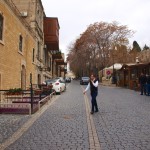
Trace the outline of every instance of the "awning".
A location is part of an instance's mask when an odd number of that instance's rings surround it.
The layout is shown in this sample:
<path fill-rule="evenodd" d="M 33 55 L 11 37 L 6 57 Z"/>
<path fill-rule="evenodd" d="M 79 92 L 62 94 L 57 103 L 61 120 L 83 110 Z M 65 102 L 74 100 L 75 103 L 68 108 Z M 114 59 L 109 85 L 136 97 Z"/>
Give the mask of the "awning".
<path fill-rule="evenodd" d="M 115 70 L 117 70 L 121 69 L 123 65 L 121 64 L 116 63 L 116 64 L 113 65 L 105 69 L 113 69 L 113 66 Z"/>

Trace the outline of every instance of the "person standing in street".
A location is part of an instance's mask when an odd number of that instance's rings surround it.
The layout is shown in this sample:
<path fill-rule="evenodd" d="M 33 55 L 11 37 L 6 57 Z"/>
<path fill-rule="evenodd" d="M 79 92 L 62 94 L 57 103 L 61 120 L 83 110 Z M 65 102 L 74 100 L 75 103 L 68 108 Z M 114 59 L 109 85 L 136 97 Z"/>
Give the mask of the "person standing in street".
<path fill-rule="evenodd" d="M 150 96 L 150 75 L 147 75 L 147 79 L 146 90 L 146 95 L 149 96 Z"/>
<path fill-rule="evenodd" d="M 92 104 L 91 113 L 92 114 L 95 112 L 98 112 L 98 107 L 97 103 L 96 98 L 98 94 L 98 80 L 95 76 L 94 74 L 91 74 L 90 78 L 90 82 L 89 82 L 87 87 L 86 88 L 83 93 L 85 94 L 88 90 L 89 89 L 90 89 L 91 95 L 91 106 Z M 95 108 L 95 111 L 94 110 Z"/>
<path fill-rule="evenodd" d="M 140 89 L 141 91 L 141 95 L 143 95 L 143 92 L 146 96 L 146 85 L 147 79 L 145 75 L 143 74 L 145 73 L 141 73 L 140 77 L 139 78 Z"/>

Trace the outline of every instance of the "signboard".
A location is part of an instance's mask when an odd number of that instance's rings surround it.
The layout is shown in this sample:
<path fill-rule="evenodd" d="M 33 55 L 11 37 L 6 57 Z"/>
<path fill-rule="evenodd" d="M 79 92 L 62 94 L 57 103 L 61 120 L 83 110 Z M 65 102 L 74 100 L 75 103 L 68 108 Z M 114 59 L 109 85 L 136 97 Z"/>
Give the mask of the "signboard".
<path fill-rule="evenodd" d="M 111 74 L 110 70 L 107 70 L 106 74 L 109 75 Z"/>

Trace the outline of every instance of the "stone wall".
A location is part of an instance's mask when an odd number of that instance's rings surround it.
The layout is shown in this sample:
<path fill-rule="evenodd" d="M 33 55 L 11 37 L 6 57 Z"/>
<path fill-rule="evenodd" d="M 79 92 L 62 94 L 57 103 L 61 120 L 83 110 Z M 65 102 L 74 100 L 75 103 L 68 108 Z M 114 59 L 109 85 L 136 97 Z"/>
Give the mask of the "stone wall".
<path fill-rule="evenodd" d="M 23 19 L 26 20 L 36 35 L 36 48 L 35 46 L 36 58 L 37 58 L 36 61 L 37 66 L 40 66 L 43 68 L 45 66 L 44 61 L 45 61 L 44 54 L 44 36 L 43 25 L 43 21 L 45 14 L 43 6 L 41 0 L 12 0 L 14 4 L 15 4 L 17 8 L 21 13 Z M 42 70 L 42 71 L 37 67 L 37 76 L 41 76 L 40 77 L 39 81 L 37 78 L 39 84 L 40 84 L 45 80 L 45 76 L 50 78 L 52 77 L 51 72 L 47 73 L 46 71 Z"/>
<path fill-rule="evenodd" d="M 34 74 L 33 75 L 33 83 L 36 83 L 37 79 L 36 78 L 36 67 L 32 60 L 33 58 L 33 50 L 36 46 L 35 38 L 24 24 L 21 20 L 14 12 L 11 7 L 7 5 L 4 0 L 0 0 L 0 12 L 3 16 L 4 20 L 3 37 L 3 39 L 0 43 L 0 66 L 1 86 L 0 84 L 1 89 L 17 88 L 21 87 L 21 81 L 25 79 L 25 87 L 29 87 L 30 81 L 30 73 Z M 19 39 L 20 35 L 22 36 L 23 40 L 23 46 L 22 53 L 19 49 Z M 22 71 L 23 73 L 24 74 L 22 77 Z M 21 70 L 24 68 L 24 71 Z"/>

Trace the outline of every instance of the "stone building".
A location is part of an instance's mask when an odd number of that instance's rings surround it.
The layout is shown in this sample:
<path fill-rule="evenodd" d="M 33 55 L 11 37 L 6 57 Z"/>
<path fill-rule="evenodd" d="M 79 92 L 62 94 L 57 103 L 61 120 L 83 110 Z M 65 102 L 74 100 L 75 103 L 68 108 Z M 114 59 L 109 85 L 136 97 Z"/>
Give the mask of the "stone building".
<path fill-rule="evenodd" d="M 36 35 L 36 46 L 35 50 L 37 71 L 37 83 L 40 84 L 45 80 L 48 79 L 55 77 L 59 74 L 57 73 L 59 68 L 54 61 L 54 55 L 59 52 L 59 31 L 60 27 L 59 25 L 58 18 L 54 17 L 47 17 L 45 14 L 43 6 L 41 0 L 12 0 L 21 13 L 22 18 L 26 20 L 30 25 L 30 26 L 34 31 Z"/>
<path fill-rule="evenodd" d="M 44 20 L 44 40 L 46 48 L 45 51 L 48 54 L 52 54 L 52 57 L 48 57 L 50 58 L 50 61 L 47 61 L 52 65 L 50 71 L 51 69 L 51 74 L 53 78 L 59 76 L 65 77 L 64 76 L 65 72 L 64 65 L 66 65 L 64 61 L 65 57 L 64 59 L 64 55 L 59 49 L 59 28 L 60 30 L 59 22 L 57 17 L 45 17 Z M 47 66 L 50 67 L 48 62 Z M 45 78 L 48 78 L 46 75 Z"/>
<path fill-rule="evenodd" d="M 37 74 L 36 72 L 36 76 L 37 75 L 36 79 L 38 84 L 40 84 L 45 80 L 45 76 L 47 76 L 50 78 L 52 77 L 50 73 L 46 67 L 48 67 L 44 65 L 46 64 L 44 63 L 48 61 L 45 59 L 49 59 L 47 53 L 45 53 L 45 49 L 46 47 L 44 45 L 44 30 L 43 25 L 45 14 L 43 6 L 41 0 L 12 0 L 13 2 L 19 10 L 23 19 L 27 21 L 30 26 L 35 33 L 36 34 L 35 43 L 36 41 L 35 54 L 36 58 L 35 61 Z"/>
<path fill-rule="evenodd" d="M 32 72 L 32 80 L 33 84 L 40 84 L 47 79 L 49 79 L 58 76 L 64 76 L 66 70 L 64 68 L 65 63 L 63 55 L 59 52 L 59 23 L 57 18 L 46 17 L 43 6 L 42 5 L 41 0 L 1 0 L 0 3 L 0 58 L 1 56 L 0 63 L 0 89 L 20 88 L 27 89 L 30 84 L 30 75 Z"/>
<path fill-rule="evenodd" d="M 37 83 L 36 78 L 36 70 L 35 55 L 35 51 L 37 43 L 35 42 L 36 36 L 26 21 L 20 16 L 20 12 L 19 12 L 14 4 L 11 0 L 1 0 L 0 3 L 0 89 L 21 88 L 25 89 L 29 87 L 30 83 L 30 73 L 32 73 L 33 77 L 33 83 Z"/>
<path fill-rule="evenodd" d="M 150 49 L 146 49 L 148 50 L 142 50 L 138 55 L 139 61 L 142 62 L 150 62 Z"/>

